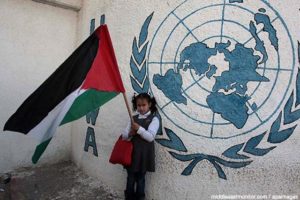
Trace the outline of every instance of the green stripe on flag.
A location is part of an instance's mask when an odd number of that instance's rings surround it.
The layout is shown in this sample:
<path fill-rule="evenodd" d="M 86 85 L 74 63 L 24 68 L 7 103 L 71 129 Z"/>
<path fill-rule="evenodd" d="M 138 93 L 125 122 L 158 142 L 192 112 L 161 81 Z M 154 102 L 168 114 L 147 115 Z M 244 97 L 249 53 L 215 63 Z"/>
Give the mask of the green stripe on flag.
<path fill-rule="evenodd" d="M 98 91 L 93 89 L 89 89 L 78 97 L 76 98 L 71 107 L 62 121 L 60 125 L 76 120 L 80 118 L 90 112 L 101 106 L 119 94 L 120 93 L 112 92 Z"/>
<path fill-rule="evenodd" d="M 43 153 L 47 147 L 50 142 L 52 138 L 51 138 L 47 140 L 38 145 L 35 150 L 34 155 L 32 157 L 32 161 L 35 165 L 36 164 Z"/>

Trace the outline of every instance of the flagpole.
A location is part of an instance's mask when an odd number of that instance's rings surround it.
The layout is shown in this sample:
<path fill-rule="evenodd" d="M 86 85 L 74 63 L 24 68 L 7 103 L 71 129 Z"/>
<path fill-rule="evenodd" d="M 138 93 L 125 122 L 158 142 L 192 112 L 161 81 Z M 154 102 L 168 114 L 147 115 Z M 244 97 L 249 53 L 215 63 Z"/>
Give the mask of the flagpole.
<path fill-rule="evenodd" d="M 127 97 L 125 91 L 123 94 L 122 92 L 124 99 L 127 109 L 131 122 L 133 122 L 133 119 L 130 107 L 128 101 Z"/>

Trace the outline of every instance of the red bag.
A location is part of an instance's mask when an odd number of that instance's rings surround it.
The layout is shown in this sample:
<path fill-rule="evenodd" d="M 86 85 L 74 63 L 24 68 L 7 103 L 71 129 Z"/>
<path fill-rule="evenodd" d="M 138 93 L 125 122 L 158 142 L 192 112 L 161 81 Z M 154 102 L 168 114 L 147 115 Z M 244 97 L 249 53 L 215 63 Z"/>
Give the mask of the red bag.
<path fill-rule="evenodd" d="M 120 136 L 118 140 L 116 142 L 113 149 L 110 157 L 109 162 L 113 164 L 120 164 L 125 166 L 129 166 L 131 164 L 132 156 L 133 145 L 131 141 L 125 140 L 122 139 L 122 136 Z"/>

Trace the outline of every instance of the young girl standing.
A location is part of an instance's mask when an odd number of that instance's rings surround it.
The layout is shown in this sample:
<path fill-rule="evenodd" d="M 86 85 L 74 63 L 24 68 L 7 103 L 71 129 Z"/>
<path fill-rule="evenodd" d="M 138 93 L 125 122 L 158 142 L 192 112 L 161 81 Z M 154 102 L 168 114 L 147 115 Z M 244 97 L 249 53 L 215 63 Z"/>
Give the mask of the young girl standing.
<path fill-rule="evenodd" d="M 132 162 L 130 166 L 126 167 L 128 176 L 127 177 L 127 181 L 125 193 L 125 199 L 131 200 L 139 200 L 145 198 L 145 176 L 146 172 L 155 172 L 155 157 L 154 140 L 156 135 L 160 128 L 160 121 L 156 114 L 157 111 L 155 98 L 146 93 L 142 93 L 138 95 L 133 97 L 132 102 L 134 111 L 137 111 L 137 115 L 133 116 L 134 123 L 130 122 L 126 128 L 122 133 L 122 139 L 131 139 L 133 146 L 132 158 Z"/>

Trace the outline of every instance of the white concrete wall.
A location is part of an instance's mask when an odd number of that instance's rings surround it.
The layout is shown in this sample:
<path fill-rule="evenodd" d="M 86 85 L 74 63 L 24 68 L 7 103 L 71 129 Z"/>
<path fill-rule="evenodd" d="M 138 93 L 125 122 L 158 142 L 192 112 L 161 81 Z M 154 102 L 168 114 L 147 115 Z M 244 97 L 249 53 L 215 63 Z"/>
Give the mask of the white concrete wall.
<path fill-rule="evenodd" d="M 1 129 L 0 140 L 0 173 L 12 170 L 21 167 L 32 166 L 31 158 L 38 142 L 31 138 L 22 134 L 8 131 L 2 132 L 5 123 L 27 97 L 43 82 L 52 74 L 55 70 L 72 52 L 76 47 L 77 12 L 39 3 L 29 0 L 0 0 L 0 44 L 1 48 L 0 53 L 1 60 L 0 65 L 0 73 L 2 77 L 0 81 L 0 108 L 1 112 L 0 117 L 0 125 Z M 70 158 L 71 139 L 70 134 L 70 124 L 59 128 L 56 134 L 38 164 L 57 162 L 61 160 L 65 160 Z M 80 1 L 72 2 L 76 5 L 80 5 Z"/>
<path fill-rule="evenodd" d="M 300 159 L 299 155 L 300 145 L 300 131 L 298 126 L 289 139 L 279 144 L 275 144 L 276 148 L 264 156 L 254 156 L 246 153 L 253 161 L 249 166 L 238 169 L 221 166 L 227 176 L 227 181 L 219 178 L 215 168 L 207 161 L 200 162 L 194 169 L 191 175 L 187 176 L 180 175 L 189 162 L 182 162 L 173 158 L 169 153 L 170 149 L 156 143 L 156 165 L 157 169 L 155 173 L 149 173 L 146 178 L 146 194 L 149 199 L 198 199 L 203 200 L 210 199 L 210 195 L 227 194 L 236 194 L 245 195 L 249 194 L 260 195 L 272 195 L 279 194 L 291 195 L 300 194 Z M 79 13 L 80 19 L 78 30 L 78 43 L 82 42 L 89 34 L 89 23 L 92 18 L 96 18 L 96 26 L 99 25 L 100 14 L 105 14 L 119 65 L 122 78 L 129 97 L 134 93 L 130 81 L 131 70 L 129 65 L 133 38 L 139 35 L 144 20 L 154 11 L 154 15 L 149 27 L 149 36 L 150 42 L 154 35 L 155 31 L 166 16 L 183 1 L 176 0 L 172 1 L 147 0 L 139 1 L 96 0 L 94 1 L 84 1 L 83 8 Z M 72 124 L 72 158 L 74 162 L 90 175 L 98 177 L 105 183 L 118 191 L 122 197 L 126 181 L 126 172 L 122 167 L 109 164 L 108 160 L 115 141 L 127 124 L 128 116 L 121 95 L 103 106 L 100 110 L 96 125 L 88 125 L 84 117 Z M 248 134 L 230 139 L 212 139 L 191 135 L 176 126 L 162 114 L 163 120 L 163 126 L 172 129 L 180 138 L 188 149 L 188 153 L 174 152 L 182 154 L 202 153 L 216 156 L 231 161 L 235 161 L 221 155 L 223 151 L 234 145 L 246 142 L 251 138 L 269 129 L 282 109 L 295 85 L 295 73 L 288 93 L 277 112 L 262 126 Z M 299 39 L 300 15 L 299 11 L 300 3 L 296 0 L 281 1 L 277 0 L 269 0 L 270 4 L 278 11 L 285 21 L 293 39 L 295 51 L 291 53 L 296 55 L 297 48 L 296 44 Z M 87 153 L 83 151 L 87 127 L 91 126 L 95 131 L 97 147 L 99 156 L 94 156 L 91 147 Z M 221 3 L 224 1 L 187 1 L 187 6 L 181 11 L 188 13 L 205 4 Z M 288 43 L 281 42 L 280 45 L 284 46 L 280 53 L 285 60 L 281 63 L 291 63 L 286 59 L 290 53 Z M 278 92 L 268 104 L 265 113 L 279 104 L 275 97 L 281 98 L 282 93 Z M 184 117 L 177 115 L 175 109 L 169 112 L 180 121 L 189 124 Z M 228 10 L 227 16 L 235 17 L 238 22 L 240 15 L 233 10 Z M 249 0 L 247 6 L 257 13 L 256 2 Z M 259 147 L 266 148 L 274 145 L 268 144 L 266 135 Z M 164 102 L 165 97 L 157 92 L 156 97 L 160 105 Z M 231 134 L 234 128 L 224 128 L 222 135 Z M 284 41 L 285 36 L 282 30 L 278 30 L 280 41 Z M 237 37 L 244 37 L 240 31 L 232 29 L 232 34 L 237 34 Z M 205 118 L 205 115 L 196 108 L 192 111 Z M 154 55 L 161 53 L 159 49 L 151 49 Z M 281 83 L 277 87 L 283 87 L 288 83 L 281 79 Z M 203 17 L 213 17 L 218 13 L 212 12 Z M 169 45 L 175 44 L 168 49 L 176 48 L 176 38 Z M 296 74 L 298 65 L 295 57 L 296 66 L 294 70 Z M 198 24 L 196 18 L 191 24 Z M 171 24 L 166 34 L 171 31 L 172 23 Z M 287 126 L 296 125 L 299 120 Z M 167 138 L 165 132 L 163 136 L 157 138 Z M 209 29 L 203 33 L 211 34 Z M 274 61 L 272 55 L 269 60 Z M 269 9 L 266 13 L 271 15 Z M 172 20 L 176 22 L 174 15 Z M 154 87 L 151 79 L 151 87 Z M 265 95 L 263 89 L 261 95 Z M 199 21 L 203 20 L 200 15 Z M 161 39 L 162 45 L 165 40 Z M 271 79 L 275 77 L 270 75 Z"/>

